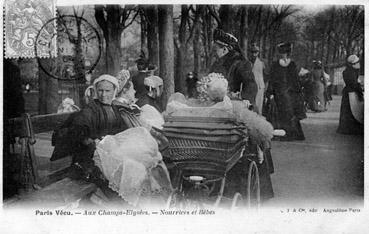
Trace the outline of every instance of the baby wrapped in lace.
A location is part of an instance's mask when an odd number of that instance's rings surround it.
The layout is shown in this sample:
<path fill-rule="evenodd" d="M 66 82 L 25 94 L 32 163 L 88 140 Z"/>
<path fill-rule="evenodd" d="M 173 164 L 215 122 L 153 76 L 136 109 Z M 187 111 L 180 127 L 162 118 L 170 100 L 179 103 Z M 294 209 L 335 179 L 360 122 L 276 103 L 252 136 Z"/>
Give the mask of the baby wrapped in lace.
<path fill-rule="evenodd" d="M 248 109 L 249 103 L 246 101 L 240 101 L 232 100 L 227 96 L 228 90 L 228 82 L 221 74 L 215 73 L 210 73 L 209 75 L 202 78 L 198 83 L 197 89 L 199 93 L 199 99 L 186 99 L 182 94 L 178 93 L 173 94 L 170 98 L 167 107 L 166 114 L 170 116 L 182 116 L 213 117 L 225 117 L 236 118 L 237 121 L 245 124 L 250 135 L 251 140 L 263 149 L 267 149 L 271 147 L 271 140 L 273 136 L 273 126 L 263 117 Z M 260 161 L 263 160 L 259 158 Z"/>
<path fill-rule="evenodd" d="M 146 105 L 141 108 L 134 104 L 134 99 L 133 85 L 129 78 L 129 73 L 125 72 L 119 77 L 118 75 L 120 89 L 114 103 L 117 106 L 122 117 L 130 128 L 115 135 L 109 135 L 104 137 L 96 146 L 96 153 L 94 159 L 95 165 L 99 167 L 105 177 L 109 182 L 109 186 L 112 190 L 117 192 L 125 201 L 134 206 L 147 206 L 154 203 L 164 203 L 172 190 L 169 174 L 162 160 L 162 156 L 160 153 L 157 139 L 153 137 L 157 133 L 153 128 L 161 129 L 164 122 L 162 115 L 152 106 Z"/>

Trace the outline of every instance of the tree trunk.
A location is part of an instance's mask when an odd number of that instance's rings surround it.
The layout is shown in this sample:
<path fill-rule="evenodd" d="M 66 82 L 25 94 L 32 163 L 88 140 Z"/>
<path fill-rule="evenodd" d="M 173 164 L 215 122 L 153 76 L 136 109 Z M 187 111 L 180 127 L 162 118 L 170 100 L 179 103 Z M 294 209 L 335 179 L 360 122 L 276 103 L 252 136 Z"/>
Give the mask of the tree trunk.
<path fill-rule="evenodd" d="M 119 72 L 122 58 L 121 57 L 121 46 L 120 48 L 121 42 L 121 33 L 117 32 L 115 33 L 110 30 L 111 31 L 108 41 L 106 38 L 106 42 L 107 64 L 107 72 L 105 73 L 115 76 Z"/>
<path fill-rule="evenodd" d="M 267 58 L 267 44 L 266 46 L 267 42 L 267 38 L 266 34 L 263 34 L 262 37 L 262 45 L 260 47 L 261 53 L 261 57 L 263 58 Z"/>
<path fill-rule="evenodd" d="M 39 93 L 39 114 L 47 114 L 56 113 L 57 111 L 58 106 L 61 102 L 60 97 L 58 91 L 59 89 L 58 80 L 54 78 L 52 78 L 48 75 L 40 68 L 39 69 L 39 78 L 40 82 Z M 45 59 L 45 63 L 52 62 L 53 62 L 54 58 L 50 59 Z"/>
<path fill-rule="evenodd" d="M 185 78 L 184 73 L 184 64 L 186 56 L 186 48 L 185 46 L 181 46 L 177 49 L 177 53 L 175 67 L 175 75 L 174 79 L 175 85 L 175 92 L 179 92 L 183 94 L 186 94 Z"/>
<path fill-rule="evenodd" d="M 209 11 L 205 11 L 207 12 L 204 15 L 203 22 L 204 41 L 205 56 L 206 66 L 205 71 L 209 71 L 214 59 L 213 52 L 213 26 L 212 28 L 213 23 L 213 19 Z"/>
<path fill-rule="evenodd" d="M 140 18 L 141 28 L 141 50 L 145 52 L 146 55 L 146 53 L 148 44 L 147 37 L 147 23 L 145 19 L 144 18 L 143 14 L 142 13 Z"/>
<path fill-rule="evenodd" d="M 240 46 L 244 54 L 244 56 L 247 56 L 248 42 L 248 19 L 247 8 L 246 6 L 242 6 L 241 14 L 240 31 Z"/>
<path fill-rule="evenodd" d="M 149 62 L 159 67 L 159 51 L 158 30 L 158 7 L 155 5 L 146 8 L 147 24 L 147 43 L 149 59 Z"/>
<path fill-rule="evenodd" d="M 234 20 L 235 16 L 234 12 L 233 7 L 232 5 L 221 5 L 219 9 L 220 26 L 221 29 L 226 32 L 233 34 L 234 24 Z"/>
<path fill-rule="evenodd" d="M 105 54 L 106 62 L 105 60 L 106 73 L 115 76 L 119 71 L 121 67 L 122 54 L 121 49 L 121 36 L 124 29 L 121 20 L 122 14 L 121 16 L 122 10 L 121 6 L 117 5 L 107 5 L 106 7 L 95 5 L 95 18 L 97 22 L 103 31 L 105 42 L 106 47 Z"/>
<path fill-rule="evenodd" d="M 178 38 L 179 43 L 178 44 L 176 60 L 175 73 L 175 79 L 174 77 L 175 85 L 175 92 L 180 92 L 184 94 L 185 94 L 186 88 L 185 80 L 184 67 L 185 60 L 187 57 L 187 45 L 186 40 L 187 22 L 189 14 L 188 13 L 188 8 L 186 5 L 182 5 L 181 8 L 181 21 L 179 29 Z"/>
<path fill-rule="evenodd" d="M 198 20 L 194 26 L 195 27 L 194 32 L 193 42 L 194 60 L 194 67 L 193 72 L 194 72 L 196 76 L 200 73 L 201 65 L 201 61 L 200 54 L 201 56 L 200 39 L 200 35 L 201 31 L 200 24 L 200 20 Z M 204 10 L 203 6 L 196 6 L 200 9 L 197 9 L 197 14 L 201 15 L 200 16 L 200 18 L 203 14 L 203 10 Z"/>
<path fill-rule="evenodd" d="M 201 56 L 200 39 L 200 34 L 199 30 L 196 30 L 194 36 L 193 44 L 194 58 L 194 67 L 193 71 L 197 77 L 198 74 L 200 74 L 201 66 L 201 59 L 200 54 Z"/>
<path fill-rule="evenodd" d="M 193 45 L 194 57 L 194 67 L 193 71 L 197 77 L 200 73 L 201 65 L 201 57 L 200 39 L 201 27 L 201 23 L 200 19 L 202 18 L 204 14 L 205 6 L 201 5 L 197 5 L 196 8 L 196 12 L 195 19 L 193 27 L 194 27 Z"/>
<path fill-rule="evenodd" d="M 158 12 L 159 34 L 159 45 L 160 51 L 159 49 L 160 65 L 160 76 L 164 82 L 164 92 L 162 98 L 163 109 L 165 109 L 168 100 L 170 96 L 174 91 L 174 52 L 173 29 L 173 5 L 163 5 L 159 7 Z"/>
<path fill-rule="evenodd" d="M 203 18 L 203 32 L 204 38 L 203 45 L 204 43 L 205 62 L 205 71 L 209 70 L 210 67 L 212 63 L 212 40 L 213 42 L 212 33 L 212 20 L 211 15 L 208 10 L 204 13 Z"/>

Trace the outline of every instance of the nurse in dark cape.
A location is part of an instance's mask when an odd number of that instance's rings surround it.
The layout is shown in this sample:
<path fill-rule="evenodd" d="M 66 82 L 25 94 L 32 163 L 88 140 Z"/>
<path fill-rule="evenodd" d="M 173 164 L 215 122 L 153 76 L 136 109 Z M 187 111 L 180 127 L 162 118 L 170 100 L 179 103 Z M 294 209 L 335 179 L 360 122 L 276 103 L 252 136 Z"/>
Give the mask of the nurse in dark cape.
<path fill-rule="evenodd" d="M 361 85 L 358 81 L 360 66 L 360 62 L 359 58 L 355 55 L 350 55 L 347 60 L 347 64 L 346 68 L 343 72 L 343 77 L 345 84 L 345 86 L 342 92 L 342 100 L 341 104 L 339 126 L 336 133 L 346 134 L 357 135 L 364 135 L 363 110 L 363 91 Z"/>

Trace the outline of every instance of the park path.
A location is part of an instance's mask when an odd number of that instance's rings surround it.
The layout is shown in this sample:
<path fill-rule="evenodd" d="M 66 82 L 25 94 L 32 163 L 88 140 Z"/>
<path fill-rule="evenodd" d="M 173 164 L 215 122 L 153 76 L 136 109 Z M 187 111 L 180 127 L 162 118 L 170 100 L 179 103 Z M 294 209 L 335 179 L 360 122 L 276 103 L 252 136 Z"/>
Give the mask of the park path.
<path fill-rule="evenodd" d="M 303 141 L 285 142 L 273 141 L 272 148 L 272 152 L 275 168 L 275 172 L 272 176 L 275 197 L 266 203 L 265 206 L 276 207 L 296 206 L 311 208 L 323 206 L 336 207 L 342 207 L 361 206 L 363 203 L 363 179 L 364 137 L 360 136 L 341 135 L 336 133 L 339 121 L 339 113 L 341 101 L 341 96 L 334 96 L 329 106 L 327 112 L 319 113 L 307 113 L 308 118 L 302 121 L 302 126 L 307 140 Z"/>

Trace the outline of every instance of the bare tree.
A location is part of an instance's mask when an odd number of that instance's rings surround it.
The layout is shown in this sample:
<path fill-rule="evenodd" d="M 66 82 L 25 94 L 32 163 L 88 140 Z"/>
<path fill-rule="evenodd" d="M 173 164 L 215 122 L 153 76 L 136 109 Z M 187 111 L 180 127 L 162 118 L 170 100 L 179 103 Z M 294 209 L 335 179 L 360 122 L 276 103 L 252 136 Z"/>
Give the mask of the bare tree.
<path fill-rule="evenodd" d="M 159 51 L 158 30 L 158 8 L 155 4 L 151 6 L 146 6 L 145 9 L 145 13 L 147 20 L 147 43 L 149 58 L 149 62 L 158 66 L 160 65 L 159 62 Z"/>
<path fill-rule="evenodd" d="M 123 31 L 129 26 L 133 23 L 139 12 L 137 10 L 135 6 L 127 5 L 123 7 L 119 5 L 95 5 L 95 17 L 97 22 L 103 31 L 103 35 L 105 40 L 105 68 L 107 73 L 114 75 L 120 70 L 122 56 L 121 49 L 121 36 Z"/>
<path fill-rule="evenodd" d="M 138 9 L 140 18 L 141 38 L 141 51 L 144 51 L 146 55 L 147 54 L 148 46 L 148 24 L 146 14 L 144 7 L 141 7 L 141 5 Z"/>
<path fill-rule="evenodd" d="M 219 9 L 219 15 L 220 23 L 219 28 L 226 32 L 234 34 L 234 25 L 235 11 L 233 6 L 231 5 L 221 5 Z"/>
<path fill-rule="evenodd" d="M 183 70 L 184 66 L 185 59 L 187 56 L 188 47 L 187 32 L 187 27 L 189 19 L 189 14 L 190 8 L 186 5 L 182 5 L 181 8 L 180 27 L 179 25 L 178 39 L 174 41 L 177 53 L 176 59 L 175 74 L 175 91 L 178 92 L 185 93 L 186 89 L 185 88 L 185 81 L 184 76 L 185 78 L 184 69 Z"/>
<path fill-rule="evenodd" d="M 164 81 L 164 92 L 162 97 L 163 102 L 163 106 L 165 106 L 170 96 L 174 91 L 174 52 L 173 29 L 173 5 L 162 5 L 158 7 L 159 38 L 159 42 L 160 72 L 160 77 L 162 77 Z"/>
<path fill-rule="evenodd" d="M 203 15 L 205 10 L 205 6 L 203 5 L 197 5 L 196 7 L 194 24 L 193 27 L 194 36 L 193 37 L 193 41 L 194 61 L 194 69 L 193 69 L 195 74 L 198 75 L 200 74 L 201 66 L 201 50 L 200 46 L 201 46 L 200 42 L 201 38 L 201 19 Z"/>

